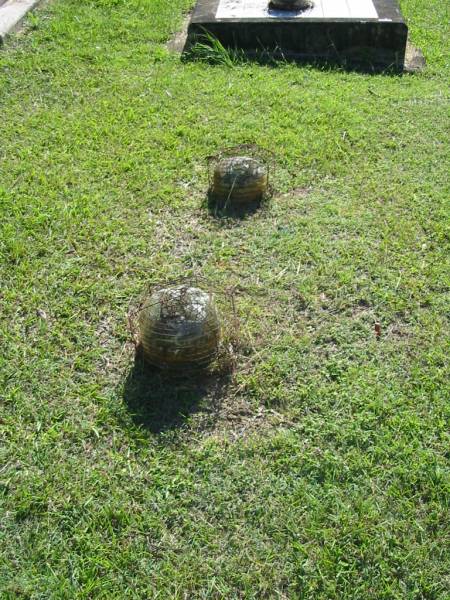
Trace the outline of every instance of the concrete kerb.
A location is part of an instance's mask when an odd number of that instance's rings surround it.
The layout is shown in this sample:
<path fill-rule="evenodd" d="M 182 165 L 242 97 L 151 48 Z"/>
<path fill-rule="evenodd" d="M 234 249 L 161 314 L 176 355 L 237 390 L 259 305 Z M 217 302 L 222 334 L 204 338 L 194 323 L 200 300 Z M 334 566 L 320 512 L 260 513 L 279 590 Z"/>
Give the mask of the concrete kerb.
<path fill-rule="evenodd" d="M 39 4 L 41 0 L 7 0 L 3 2 L 0 0 L 0 46 L 4 42 L 8 35 L 16 30 L 28 12 L 33 9 Z"/>

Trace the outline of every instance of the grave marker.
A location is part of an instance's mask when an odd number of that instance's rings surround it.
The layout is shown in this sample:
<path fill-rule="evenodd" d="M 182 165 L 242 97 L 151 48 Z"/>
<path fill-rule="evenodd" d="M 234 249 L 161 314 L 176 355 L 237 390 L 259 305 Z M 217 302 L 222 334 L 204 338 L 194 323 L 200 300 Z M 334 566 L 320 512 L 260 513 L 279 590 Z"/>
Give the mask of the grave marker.
<path fill-rule="evenodd" d="M 192 43 L 206 31 L 213 35 L 226 47 L 240 49 L 252 57 L 267 51 L 280 56 L 300 60 L 354 63 L 385 68 L 403 69 L 408 30 L 396 0 L 312 0 L 312 6 L 299 10 L 281 10 L 270 6 L 269 0 L 198 0 L 191 19 L 188 32 L 188 45 Z"/>

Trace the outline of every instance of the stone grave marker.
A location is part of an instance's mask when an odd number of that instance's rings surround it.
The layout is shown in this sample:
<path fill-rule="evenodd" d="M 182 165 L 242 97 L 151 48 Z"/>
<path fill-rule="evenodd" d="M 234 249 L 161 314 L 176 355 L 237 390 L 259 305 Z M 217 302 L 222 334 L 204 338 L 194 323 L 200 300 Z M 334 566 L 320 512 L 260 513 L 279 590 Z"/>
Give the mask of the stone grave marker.
<path fill-rule="evenodd" d="M 225 47 L 239 49 L 251 56 L 263 55 L 268 52 L 280 57 L 293 58 L 298 60 L 335 62 L 347 64 L 351 63 L 403 71 L 408 33 L 408 29 L 396 0 L 312 0 L 308 8 L 288 10 L 273 7 L 269 0 L 198 0 L 190 21 L 188 32 L 188 45 L 192 45 L 196 39 L 207 31 L 218 39 Z"/>

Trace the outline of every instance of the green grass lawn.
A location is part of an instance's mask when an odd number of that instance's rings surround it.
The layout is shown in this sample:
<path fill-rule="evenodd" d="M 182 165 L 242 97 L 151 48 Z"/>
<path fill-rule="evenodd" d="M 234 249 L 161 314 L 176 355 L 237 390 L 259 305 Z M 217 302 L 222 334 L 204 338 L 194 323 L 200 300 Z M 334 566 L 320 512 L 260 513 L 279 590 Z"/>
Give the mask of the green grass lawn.
<path fill-rule="evenodd" d="M 192 0 L 52 0 L 36 12 L 0 52 L 0 392 L 1 396 L 0 491 L 0 597 L 4 599 L 189 599 L 447 600 L 449 596 L 449 244 L 449 70 L 448 3 L 437 0 L 404 0 L 401 7 L 409 21 L 413 43 L 423 49 L 429 65 L 423 74 L 403 76 L 370 75 L 292 66 L 213 66 L 183 62 L 166 50 L 166 41 L 180 26 Z M 192 383 L 168 383 L 136 366 L 127 328 L 127 312 L 148 284 L 183 275 L 203 275 L 212 287 L 239 286 L 237 302 L 246 349 L 232 378 Z M 224 147 L 250 141 L 273 150 L 277 162 L 273 174 L 276 194 L 267 207 L 243 220 L 215 218 L 204 206 L 207 178 L 204 158 Z M 379 340 L 373 330 L 377 320 L 383 329 Z"/>

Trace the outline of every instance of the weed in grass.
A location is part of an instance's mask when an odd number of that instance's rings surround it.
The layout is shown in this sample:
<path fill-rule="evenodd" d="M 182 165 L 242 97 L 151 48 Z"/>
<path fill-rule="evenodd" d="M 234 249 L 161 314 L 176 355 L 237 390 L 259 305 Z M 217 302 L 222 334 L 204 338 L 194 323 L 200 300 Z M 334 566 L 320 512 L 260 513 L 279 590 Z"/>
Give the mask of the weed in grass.
<path fill-rule="evenodd" d="M 197 39 L 193 42 L 189 48 L 184 54 L 184 60 L 190 60 L 209 63 L 207 64 L 232 67 L 246 60 L 244 53 L 238 49 L 233 49 L 225 48 L 221 42 L 213 35 L 209 32 L 205 30 L 203 34 L 197 36 Z"/>

